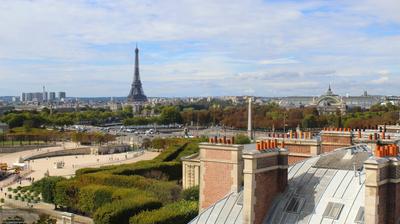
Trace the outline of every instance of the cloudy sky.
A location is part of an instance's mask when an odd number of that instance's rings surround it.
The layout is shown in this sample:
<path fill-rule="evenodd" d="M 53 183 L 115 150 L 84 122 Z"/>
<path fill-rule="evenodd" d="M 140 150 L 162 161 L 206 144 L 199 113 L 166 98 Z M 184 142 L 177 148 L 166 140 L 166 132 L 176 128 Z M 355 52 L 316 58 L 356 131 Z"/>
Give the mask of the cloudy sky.
<path fill-rule="evenodd" d="M 325 91 L 330 82 L 335 93 L 359 95 L 366 89 L 371 94 L 400 95 L 400 0 L 328 0 L 324 1 L 288 0 L 123 0 L 1 0 L 0 9 L 0 95 L 18 95 L 23 91 L 41 91 L 43 84 L 51 91 L 65 90 L 69 96 L 124 96 L 128 94 L 133 75 L 134 47 L 138 42 L 140 50 L 141 76 L 145 92 L 149 96 L 256 95 L 262 96 L 318 95 Z"/>

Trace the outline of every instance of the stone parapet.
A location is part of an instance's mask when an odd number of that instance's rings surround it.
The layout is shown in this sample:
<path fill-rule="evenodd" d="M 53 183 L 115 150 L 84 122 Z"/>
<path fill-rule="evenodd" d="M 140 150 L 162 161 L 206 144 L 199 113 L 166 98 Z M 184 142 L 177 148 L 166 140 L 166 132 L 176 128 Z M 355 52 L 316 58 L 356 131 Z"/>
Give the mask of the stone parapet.
<path fill-rule="evenodd" d="M 365 201 L 369 203 L 365 203 L 365 223 L 375 223 L 379 224 L 388 223 L 398 223 L 400 215 L 400 164 L 398 158 L 394 157 L 387 157 L 383 158 L 377 157 L 373 157 L 364 162 L 364 166 L 366 174 L 365 189 Z"/>

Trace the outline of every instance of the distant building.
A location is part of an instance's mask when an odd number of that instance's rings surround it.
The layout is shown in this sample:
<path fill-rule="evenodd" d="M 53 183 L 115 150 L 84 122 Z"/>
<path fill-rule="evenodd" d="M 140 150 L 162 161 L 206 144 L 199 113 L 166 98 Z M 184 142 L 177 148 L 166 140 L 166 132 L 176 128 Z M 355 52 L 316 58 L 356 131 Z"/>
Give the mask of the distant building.
<path fill-rule="evenodd" d="M 66 96 L 66 92 L 58 92 L 58 100 L 63 101 L 65 100 Z"/>
<path fill-rule="evenodd" d="M 32 103 L 41 104 L 50 102 L 54 102 L 56 99 L 56 93 L 54 92 L 46 92 L 44 86 L 42 92 L 23 92 L 21 95 L 21 101 L 28 104 Z M 58 92 L 58 97 L 60 101 L 64 101 L 64 100 L 66 97 L 66 93 L 64 92 Z"/>
<path fill-rule="evenodd" d="M 26 100 L 24 101 L 32 101 L 33 99 L 33 95 L 35 94 L 31 93 L 26 93 Z"/>
<path fill-rule="evenodd" d="M 56 93 L 54 92 L 50 92 L 49 95 L 49 101 L 55 101 L 56 99 Z"/>
<path fill-rule="evenodd" d="M 21 101 L 24 102 L 26 101 L 26 93 L 22 93 L 21 96 Z"/>
<path fill-rule="evenodd" d="M 19 102 L 20 102 L 20 97 L 19 96 L 15 96 L 13 97 L 12 98 L 12 102 L 16 102 L 14 103 Z"/>
<path fill-rule="evenodd" d="M 122 104 L 119 102 L 115 101 L 113 97 L 112 97 L 109 103 L 108 104 L 108 105 L 110 109 L 110 110 L 115 111 L 122 110 L 123 108 L 122 109 Z"/>
<path fill-rule="evenodd" d="M 37 93 L 33 93 L 33 97 L 32 101 L 37 102 L 42 102 L 44 98 L 44 96 L 42 92 L 35 92 Z"/>
<path fill-rule="evenodd" d="M 312 96 L 296 96 L 284 97 L 277 99 L 272 100 L 277 103 L 281 106 L 286 108 L 309 107 L 316 107 L 320 114 L 328 114 L 335 113 L 339 112 L 344 113 L 350 109 L 355 107 L 359 107 L 363 109 L 369 109 L 372 105 L 377 104 L 383 102 L 384 98 L 379 96 L 374 96 L 368 95 L 366 91 L 360 96 L 341 96 L 334 94 L 332 90 L 330 84 L 327 92 L 318 97 Z"/>

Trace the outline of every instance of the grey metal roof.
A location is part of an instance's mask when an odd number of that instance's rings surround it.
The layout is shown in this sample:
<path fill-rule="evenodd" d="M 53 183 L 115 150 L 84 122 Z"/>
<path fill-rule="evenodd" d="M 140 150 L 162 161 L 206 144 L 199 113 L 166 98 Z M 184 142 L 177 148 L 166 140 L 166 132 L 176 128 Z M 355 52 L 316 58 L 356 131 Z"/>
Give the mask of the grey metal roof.
<path fill-rule="evenodd" d="M 212 224 L 216 223 L 237 224 L 242 224 L 242 207 L 243 200 L 242 195 L 243 191 L 237 193 L 231 193 L 199 214 L 196 218 L 192 220 L 189 224 Z"/>
<path fill-rule="evenodd" d="M 316 167 L 315 165 L 322 156 L 326 160 L 330 155 L 334 158 L 349 159 L 349 161 L 354 161 L 351 157 L 356 155 L 357 161 L 361 158 L 366 160 L 364 152 L 370 149 L 365 145 L 357 145 L 305 160 L 289 167 L 288 172 L 288 187 L 285 192 L 276 197 L 270 210 L 264 222 L 266 224 L 287 224 L 294 223 L 311 224 L 318 223 L 327 224 L 364 223 L 362 222 L 355 222 L 364 206 L 365 174 L 363 170 L 355 172 L 353 169 L 336 169 L 335 166 L 325 167 Z M 242 223 L 242 192 L 230 194 L 213 205 L 200 214 L 189 224 L 233 223 Z M 357 156 L 359 152 L 363 156 Z M 338 217 L 334 220 L 332 217 Z M 346 155 L 342 156 L 345 151 Z"/>

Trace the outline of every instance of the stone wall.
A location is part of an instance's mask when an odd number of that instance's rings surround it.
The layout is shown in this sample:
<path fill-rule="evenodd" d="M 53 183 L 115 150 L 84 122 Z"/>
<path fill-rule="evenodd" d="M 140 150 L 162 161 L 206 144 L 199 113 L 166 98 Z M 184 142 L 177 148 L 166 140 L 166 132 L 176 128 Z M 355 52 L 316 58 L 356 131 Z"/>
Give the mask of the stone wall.
<path fill-rule="evenodd" d="M 0 147 L 0 153 L 11 153 L 25 151 L 41 148 L 51 147 L 58 146 L 55 144 L 48 144 L 44 145 L 35 145 L 23 146 L 5 147 Z"/>

